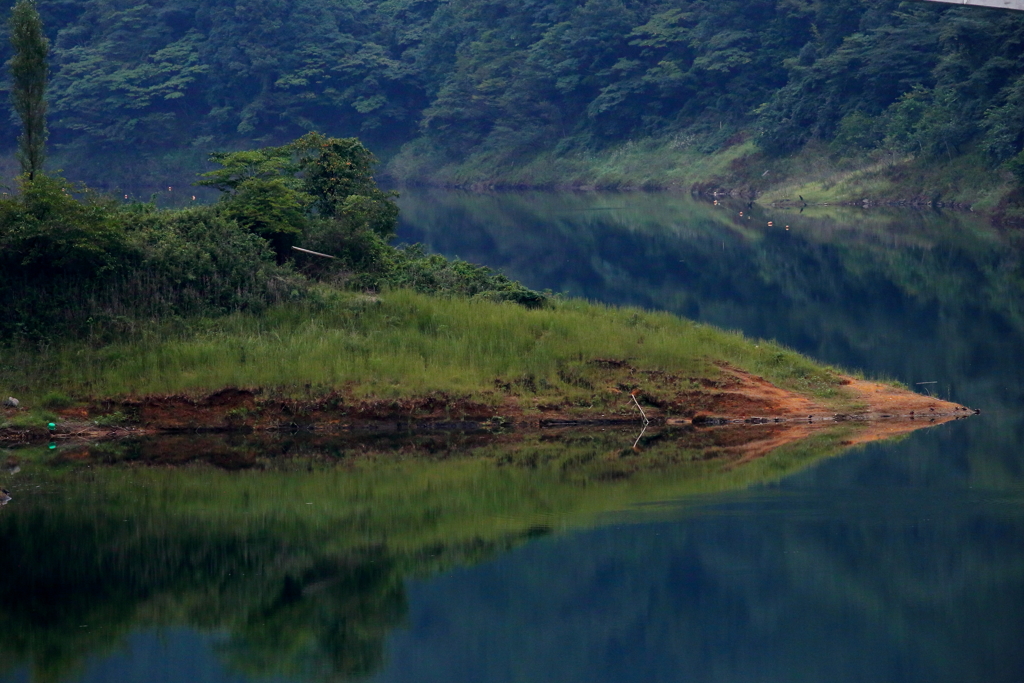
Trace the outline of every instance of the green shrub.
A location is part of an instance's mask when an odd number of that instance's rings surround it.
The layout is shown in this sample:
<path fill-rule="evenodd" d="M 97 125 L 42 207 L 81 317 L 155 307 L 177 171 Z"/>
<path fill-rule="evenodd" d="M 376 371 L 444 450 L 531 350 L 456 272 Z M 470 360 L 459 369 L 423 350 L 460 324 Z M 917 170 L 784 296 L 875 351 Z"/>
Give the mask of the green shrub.
<path fill-rule="evenodd" d="M 0 268 L 6 277 L 36 280 L 47 279 L 55 274 L 82 276 L 89 275 L 106 275 L 119 269 L 130 254 L 122 218 L 115 201 L 60 178 L 38 174 L 33 181 L 24 176 L 18 178 L 19 195 L 0 200 Z"/>
<path fill-rule="evenodd" d="M 1024 188 L 1024 152 L 1020 152 L 1009 160 L 1005 165 L 1007 169 L 1011 171 L 1020 187 Z"/>
<path fill-rule="evenodd" d="M 121 286 L 127 295 L 149 316 L 220 314 L 240 310 L 259 310 L 267 304 L 293 298 L 305 288 L 304 281 L 289 269 L 275 266 L 272 251 L 263 239 L 239 227 L 215 207 L 198 207 L 183 210 L 161 211 L 140 217 L 130 237 L 140 256 L 139 267 Z"/>
<path fill-rule="evenodd" d="M 162 212 L 149 205 L 124 205 L 55 177 L 39 176 L 34 180 L 20 179 L 20 194 L 0 201 L 0 297 L 5 303 L 5 314 L 0 317 L 0 343 L 43 340 L 72 336 L 89 336 L 99 341 L 123 335 L 136 328 L 136 321 L 165 317 L 221 314 L 241 310 L 257 310 L 267 304 L 302 296 L 306 282 L 291 269 L 276 267 L 266 241 L 240 228 L 217 207 L 204 207 Z"/>
<path fill-rule="evenodd" d="M 269 179 L 253 178 L 245 181 L 239 185 L 236 192 L 229 196 L 222 205 L 223 215 L 250 232 L 266 240 L 276 254 L 278 263 L 283 263 L 291 254 L 291 248 L 302 233 L 307 220 L 304 211 L 306 200 L 304 195 L 290 187 L 280 178 Z"/>
<path fill-rule="evenodd" d="M 93 421 L 94 424 L 99 427 L 115 427 L 127 424 L 132 421 L 121 411 L 116 411 L 116 412 L 96 417 Z"/>
<path fill-rule="evenodd" d="M 460 260 L 451 261 L 439 255 L 425 255 L 420 247 L 415 246 L 395 250 L 394 267 L 382 283 L 395 288 L 406 288 L 425 293 L 474 297 L 495 301 L 509 301 L 531 308 L 541 307 L 548 302 L 548 297 L 486 267 L 474 265 Z"/>
<path fill-rule="evenodd" d="M 333 256 L 334 260 L 314 256 L 300 255 L 295 256 L 301 266 L 302 272 L 317 279 L 349 284 L 353 286 L 377 288 L 383 278 L 393 269 L 396 252 L 395 248 L 387 244 L 386 239 L 364 226 L 342 218 L 317 219 L 310 222 L 302 242 L 306 248 Z"/>
<path fill-rule="evenodd" d="M 869 116 L 859 111 L 854 111 L 843 117 L 838 124 L 836 136 L 829 145 L 830 152 L 837 156 L 862 154 L 875 148 L 883 140 L 878 118 Z"/>
<path fill-rule="evenodd" d="M 40 402 L 43 407 L 54 410 L 59 410 L 69 407 L 74 404 L 74 400 L 66 394 L 59 391 L 52 391 L 45 394 L 42 398 Z"/>

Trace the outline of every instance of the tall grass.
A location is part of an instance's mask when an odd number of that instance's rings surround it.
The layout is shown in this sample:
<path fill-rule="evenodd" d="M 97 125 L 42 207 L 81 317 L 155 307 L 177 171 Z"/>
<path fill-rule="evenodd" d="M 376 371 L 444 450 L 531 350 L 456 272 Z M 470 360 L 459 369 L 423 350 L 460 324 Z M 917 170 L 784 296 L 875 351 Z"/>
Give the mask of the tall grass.
<path fill-rule="evenodd" d="M 665 314 L 592 304 L 579 300 L 559 301 L 549 308 L 532 310 L 511 304 L 456 297 L 440 298 L 399 290 L 376 297 L 332 291 L 313 303 L 282 304 L 257 315 L 241 313 L 194 323 L 187 329 L 168 330 L 158 324 L 133 340 L 97 348 L 81 344 L 10 352 L 0 370 L 0 389 L 38 397 L 55 390 L 78 397 L 181 392 L 202 392 L 226 386 L 267 387 L 297 394 L 344 387 L 362 396 L 397 397 L 440 391 L 488 400 L 498 380 L 525 387 L 532 393 L 595 391 L 581 378 L 597 359 L 625 360 L 635 367 L 674 373 L 682 377 L 712 377 L 718 373 L 715 363 L 725 362 L 749 370 L 789 387 L 833 394 L 839 381 L 836 373 L 774 343 L 749 341 L 740 335 Z"/>

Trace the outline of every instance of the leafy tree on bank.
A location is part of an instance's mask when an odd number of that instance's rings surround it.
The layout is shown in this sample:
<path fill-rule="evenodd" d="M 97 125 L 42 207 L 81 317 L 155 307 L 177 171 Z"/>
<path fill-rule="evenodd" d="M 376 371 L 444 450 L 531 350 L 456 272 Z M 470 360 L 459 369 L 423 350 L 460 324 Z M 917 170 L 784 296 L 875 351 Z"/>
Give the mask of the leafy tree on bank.
<path fill-rule="evenodd" d="M 394 234 L 399 212 L 392 193 L 381 191 L 372 177 L 376 159 L 357 138 L 331 138 L 318 133 L 310 133 L 286 145 L 228 153 L 214 153 L 210 159 L 222 167 L 206 173 L 198 185 L 214 187 L 226 193 L 220 203 L 226 216 L 235 221 L 242 227 L 268 240 L 281 263 L 288 259 L 297 239 L 312 229 L 323 240 L 332 235 L 373 239 L 382 248 Z M 335 250 L 343 248 L 340 244 L 334 244 Z"/>
<path fill-rule="evenodd" d="M 22 122 L 22 133 L 19 139 L 18 157 L 23 172 L 32 180 L 42 170 L 47 136 L 45 94 L 48 71 L 47 63 L 48 51 L 48 42 L 43 33 L 42 20 L 33 0 L 19 0 L 12 10 L 10 21 L 10 36 L 14 54 L 9 63 L 11 76 L 11 97 L 14 108 Z"/>
<path fill-rule="evenodd" d="M 285 263 L 291 252 L 291 248 L 308 225 L 307 211 L 312 199 L 301 189 L 301 182 L 294 175 L 300 170 L 288 145 L 227 153 L 213 153 L 209 159 L 222 166 L 218 169 L 204 174 L 198 185 L 213 187 L 225 193 L 219 206 L 225 217 L 236 222 L 239 226 L 265 239 L 273 249 L 279 263 Z"/>
<path fill-rule="evenodd" d="M 286 145 L 212 155 L 211 159 L 222 167 L 204 174 L 199 184 L 214 187 L 226 193 L 214 208 L 246 231 L 263 237 L 276 253 L 279 264 L 294 258 L 305 276 L 359 289 L 408 288 L 425 293 L 486 298 L 517 303 L 529 307 L 545 306 L 548 297 L 487 268 L 424 253 L 418 246 L 400 248 L 389 244 L 397 228 L 398 208 L 394 200 L 396 193 L 381 191 L 372 177 L 377 158 L 356 138 L 332 138 L 313 131 Z M 304 247 L 336 257 L 331 259 L 295 254 L 290 247 L 298 242 Z"/>

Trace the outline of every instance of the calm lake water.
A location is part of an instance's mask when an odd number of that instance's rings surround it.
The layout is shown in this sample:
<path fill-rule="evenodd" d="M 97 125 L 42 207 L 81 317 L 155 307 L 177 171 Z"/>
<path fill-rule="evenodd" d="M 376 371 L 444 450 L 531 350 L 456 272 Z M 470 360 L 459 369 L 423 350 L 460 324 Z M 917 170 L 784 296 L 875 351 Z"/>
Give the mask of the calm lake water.
<path fill-rule="evenodd" d="M 0 510 L 0 681 L 928 681 L 1024 681 L 1024 240 L 989 229 L 969 214 L 819 208 L 782 212 L 657 194 L 475 194 L 410 189 L 403 194 L 401 240 L 498 269 L 530 286 L 606 302 L 666 310 L 788 344 L 821 360 L 883 376 L 984 410 L 979 416 L 851 450 L 842 446 L 848 427 L 824 430 L 808 443 L 738 467 L 700 447 L 735 433 L 686 430 L 659 434 L 596 430 L 536 435 L 438 433 L 383 436 L 167 439 L 58 452 L 18 451 L 0 477 L 14 499 Z"/>

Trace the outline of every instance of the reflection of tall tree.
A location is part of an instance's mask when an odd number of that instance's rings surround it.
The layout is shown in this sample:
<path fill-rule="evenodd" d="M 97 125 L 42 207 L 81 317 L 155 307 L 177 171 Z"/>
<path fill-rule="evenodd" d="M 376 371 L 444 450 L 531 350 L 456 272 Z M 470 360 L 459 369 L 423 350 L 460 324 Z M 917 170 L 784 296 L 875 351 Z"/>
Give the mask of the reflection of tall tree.
<path fill-rule="evenodd" d="M 329 681 L 370 674 L 383 664 L 383 641 L 388 632 L 402 620 L 407 610 L 402 578 L 391 558 L 379 550 L 355 561 L 323 563 L 308 569 L 299 579 L 290 574 L 284 578 L 279 596 L 263 609 L 250 614 L 246 622 L 234 631 L 231 640 L 220 649 L 224 659 L 234 669 L 253 676 L 278 675 Z"/>
<path fill-rule="evenodd" d="M 328 680 L 369 673 L 381 664 L 383 636 L 401 620 L 406 608 L 401 578 L 393 558 L 381 549 L 337 557 L 293 544 L 271 533 L 241 536 L 205 532 L 195 524 L 163 524 L 151 519 L 141 529 L 118 514 L 78 517 L 51 512 L 13 517 L 0 526 L 0 545 L 9 561 L 0 580 L 0 606 L 5 628 L 0 629 L 0 650 L 7 661 L 31 661 L 37 680 L 56 681 L 65 678 L 87 658 L 111 651 L 131 629 L 148 624 L 163 625 L 187 614 L 186 621 L 203 628 L 230 628 L 234 636 L 225 653 L 229 661 L 254 676 L 284 673 Z"/>

